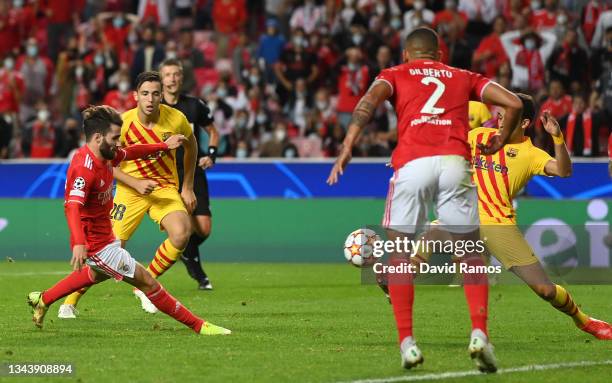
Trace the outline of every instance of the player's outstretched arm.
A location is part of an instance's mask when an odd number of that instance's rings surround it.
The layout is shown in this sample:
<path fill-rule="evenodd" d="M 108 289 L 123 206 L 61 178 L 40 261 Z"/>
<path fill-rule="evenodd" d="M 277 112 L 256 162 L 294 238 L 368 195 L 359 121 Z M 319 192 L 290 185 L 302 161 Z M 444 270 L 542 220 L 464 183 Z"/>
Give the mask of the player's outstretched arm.
<path fill-rule="evenodd" d="M 392 95 L 392 87 L 385 81 L 375 81 L 359 102 L 353 112 L 351 121 L 340 153 L 333 167 L 327 180 L 328 185 L 332 185 L 338 182 L 339 175 L 342 175 L 345 168 L 352 156 L 352 149 L 359 135 L 365 126 L 371 119 L 378 106 Z"/>
<path fill-rule="evenodd" d="M 484 89 L 482 96 L 482 101 L 487 104 L 493 104 L 504 108 L 506 112 L 505 117 L 504 129 L 491 137 L 486 145 L 479 144 L 478 147 L 484 154 L 492 154 L 498 151 L 506 144 L 512 133 L 517 128 L 522 112 L 522 102 L 515 94 L 509 91 L 495 82 L 491 82 Z"/>
<path fill-rule="evenodd" d="M 570 156 L 566 146 L 564 140 L 559 124 L 549 111 L 544 111 L 540 119 L 545 130 L 552 136 L 554 142 L 555 158 L 556 159 L 548 161 L 544 169 L 546 174 L 554 176 L 565 177 L 569 177 L 572 173 L 572 165 Z"/>

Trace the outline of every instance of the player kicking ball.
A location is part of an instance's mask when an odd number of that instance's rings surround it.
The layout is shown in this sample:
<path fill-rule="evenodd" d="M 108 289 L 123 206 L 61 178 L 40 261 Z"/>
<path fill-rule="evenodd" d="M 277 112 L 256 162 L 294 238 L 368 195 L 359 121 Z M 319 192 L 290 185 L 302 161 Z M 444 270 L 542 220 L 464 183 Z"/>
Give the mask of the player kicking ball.
<path fill-rule="evenodd" d="M 454 240 L 479 240 L 479 228 L 477 190 L 470 177 L 470 152 L 467 140 L 468 124 L 468 106 L 470 99 L 504 107 L 510 127 L 515 127 L 521 113 L 522 104 L 516 96 L 501 86 L 478 74 L 444 65 L 439 60 L 438 33 L 428 28 L 416 28 L 406 38 L 403 64 L 383 70 L 355 108 L 342 150 L 327 180 L 330 185 L 335 184 L 351 158 L 351 151 L 360 132 L 369 121 L 377 107 L 387 99 L 392 103 L 398 116 L 398 144 L 392 155 L 394 174 L 390 182 L 383 223 L 389 240 L 411 240 L 426 226 L 428 205 L 433 204 L 440 223 L 452 234 Z M 482 372 L 496 372 L 497 365 L 487 331 L 488 295 L 488 281 L 485 273 L 474 273 L 464 276 L 464 289 L 473 328 L 467 350 Z M 398 331 L 402 366 L 409 369 L 423 362 L 424 358 L 413 336 L 412 320 L 414 296 L 413 274 L 389 274 L 389 292 Z M 500 149 L 510 136 L 512 129 L 507 129 L 483 142 L 483 151 L 490 154 Z M 461 257 L 461 262 L 470 267 L 484 266 L 484 260 L 475 252 Z M 410 254 L 395 254 L 390 257 L 391 265 L 400 266 L 408 263 Z"/>
<path fill-rule="evenodd" d="M 163 142 L 146 145 L 134 145 L 120 150 L 120 135 L 122 119 L 115 110 L 107 106 L 94 106 L 83 111 L 83 127 L 87 143 L 77 151 L 68 168 L 65 196 L 65 213 L 70 231 L 70 241 L 73 255 L 71 261 L 74 271 L 52 287 L 42 292 L 31 292 L 26 299 L 33 310 L 33 321 L 37 327 L 42 328 L 44 317 L 50 305 L 59 299 L 71 293 L 103 281 L 112 277 L 119 281 L 123 280 L 142 291 L 156 308 L 189 327 L 197 333 L 205 335 L 224 335 L 231 334 L 230 330 L 212 324 L 195 315 L 172 296 L 124 249 L 120 245 L 120 241 L 114 237 L 108 212 L 112 209 L 113 168 L 123 161 L 128 161 L 175 149 L 186 141 L 185 135 L 172 135 Z"/>
<path fill-rule="evenodd" d="M 193 132 L 184 114 L 174 108 L 164 105 L 160 105 L 162 97 L 162 81 L 158 72 L 142 72 L 137 78 L 134 96 L 138 106 L 122 114 L 123 123 L 120 140 L 123 146 L 128 147 L 135 144 L 147 144 L 159 142 L 173 134 L 183 134 L 187 139 L 184 145 L 184 175 L 179 193 L 176 159 L 176 151 L 155 153 L 145 158 L 123 161 L 120 166 L 121 172 L 114 170 L 114 175 L 118 182 L 111 213 L 113 231 L 123 247 L 135 232 L 146 214 L 169 235 L 158 248 L 153 259 L 147 267 L 148 272 L 156 279 L 165 273 L 181 256 L 188 244 L 192 231 L 190 214 L 195 208 L 197 203 L 193 188 L 197 153 L 196 142 Z M 75 307 L 87 289 L 83 289 L 70 295 L 61 306 L 57 315 L 61 318 L 75 318 L 77 313 Z M 147 191 L 144 195 L 127 185 L 124 181 L 126 175 L 148 182 Z M 143 310 L 150 313 L 156 313 L 157 309 L 142 290 L 135 289 L 134 294 L 140 300 Z"/>

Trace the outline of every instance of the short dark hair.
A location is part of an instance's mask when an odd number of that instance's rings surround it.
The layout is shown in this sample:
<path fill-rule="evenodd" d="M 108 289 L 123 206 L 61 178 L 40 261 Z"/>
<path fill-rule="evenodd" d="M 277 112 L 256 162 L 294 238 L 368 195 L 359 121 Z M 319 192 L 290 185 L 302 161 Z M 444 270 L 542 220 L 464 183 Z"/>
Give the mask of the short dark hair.
<path fill-rule="evenodd" d="M 520 93 L 516 93 L 516 94 L 522 102 L 523 108 L 521 117 L 521 121 L 525 119 L 530 119 L 530 125 L 534 123 L 535 113 L 535 103 L 532 96 L 526 94 Z"/>
<path fill-rule="evenodd" d="M 140 73 L 137 77 L 136 82 L 136 90 L 140 90 L 139 89 L 144 82 L 156 82 L 160 83 L 161 86 L 162 83 L 161 78 L 159 72 L 155 71 L 148 71 Z"/>
<path fill-rule="evenodd" d="M 421 46 L 432 52 L 437 52 L 439 48 L 438 36 L 436 32 L 432 29 L 427 27 L 419 27 L 410 32 L 407 36 L 405 41 L 407 46 L 414 42 L 418 42 Z"/>
<path fill-rule="evenodd" d="M 105 105 L 99 106 L 90 106 L 82 112 L 83 121 L 83 125 L 86 141 L 89 141 L 96 132 L 104 135 L 109 131 L 112 124 L 121 126 L 123 122 L 119 113 L 112 107 Z"/>
<path fill-rule="evenodd" d="M 169 59 L 165 59 L 159 66 L 160 73 L 163 67 L 170 66 L 177 66 L 180 68 L 181 72 L 183 71 L 183 67 L 182 63 L 179 59 L 173 58 L 167 58 Z"/>

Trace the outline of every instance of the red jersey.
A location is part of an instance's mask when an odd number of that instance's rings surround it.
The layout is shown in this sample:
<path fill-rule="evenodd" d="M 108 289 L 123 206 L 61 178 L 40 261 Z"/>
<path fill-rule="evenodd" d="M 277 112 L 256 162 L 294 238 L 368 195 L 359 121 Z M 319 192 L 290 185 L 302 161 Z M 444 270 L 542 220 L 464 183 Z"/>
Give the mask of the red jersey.
<path fill-rule="evenodd" d="M 137 145 L 119 150 L 114 160 L 110 161 L 98 159 L 86 145 L 77 150 L 72 159 L 66 175 L 65 204 L 65 211 L 71 233 L 70 240 L 70 248 L 73 249 L 74 245 L 85 244 L 90 255 L 97 253 L 110 243 L 115 240 L 110 219 L 110 212 L 113 206 L 113 167 L 117 166 L 121 161 L 138 158 L 167 149 L 167 145 L 163 143 L 148 145 Z M 80 222 L 74 222 L 69 210 L 69 203 L 80 203 L 79 216 Z"/>
<path fill-rule="evenodd" d="M 536 128 L 541 128 L 542 124 L 540 118 L 543 112 L 547 110 L 550 111 L 551 115 L 557 119 L 559 119 L 569 114 L 572 110 L 572 98 L 568 95 L 565 95 L 560 98 L 561 99 L 555 100 L 549 97 L 540 107 L 540 112 L 536 121 Z"/>
<path fill-rule="evenodd" d="M 467 141 L 467 134 L 469 130 L 468 115 L 468 104 L 470 100 L 481 101 L 483 90 L 491 81 L 479 74 L 445 65 L 440 62 L 429 60 L 417 60 L 383 70 L 375 81 L 385 81 L 391 86 L 393 92 L 390 98 L 398 117 L 398 143 L 392 155 L 393 168 L 398 169 L 408 162 L 417 158 L 441 155 L 459 155 L 470 160 L 470 147 Z"/>
<path fill-rule="evenodd" d="M 13 70 L 8 70 L 5 68 L 0 68 L 0 113 L 13 112 L 19 112 L 19 107 L 15 90 L 19 91 L 20 93 L 24 91 L 25 87 L 23 78 L 20 72 Z"/>
<path fill-rule="evenodd" d="M 111 90 L 104 96 L 103 104 L 108 105 L 116 109 L 119 113 L 123 113 L 131 109 L 136 108 L 137 104 L 132 95 L 131 92 L 124 95 L 118 90 Z"/>
<path fill-rule="evenodd" d="M 557 12 L 550 12 L 545 9 L 541 9 L 533 12 L 530 19 L 530 24 L 534 29 L 538 30 L 555 27 L 557 20 Z"/>

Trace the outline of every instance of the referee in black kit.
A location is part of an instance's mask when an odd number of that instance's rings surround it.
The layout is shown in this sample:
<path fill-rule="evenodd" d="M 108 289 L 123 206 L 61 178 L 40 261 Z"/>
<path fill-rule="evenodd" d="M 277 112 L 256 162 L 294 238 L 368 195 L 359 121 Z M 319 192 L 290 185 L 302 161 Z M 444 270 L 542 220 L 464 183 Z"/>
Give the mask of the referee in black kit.
<path fill-rule="evenodd" d="M 203 152 L 198 143 L 198 165 L 201 169 L 196 168 L 194 179 L 194 192 L 198 203 L 192 215 L 193 232 L 183 253 L 182 259 L 190 276 L 197 281 L 201 290 L 212 290 L 212 285 L 200 262 L 199 246 L 207 239 L 210 234 L 212 225 L 208 186 L 205 170 L 212 167 L 215 163 L 219 138 L 218 130 L 215 128 L 211 110 L 201 99 L 180 93 L 183 82 L 183 67 L 179 59 L 167 59 L 160 64 L 159 70 L 162 81 L 162 103 L 177 109 L 183 113 L 194 130 L 194 136 L 198 139 L 199 133 L 198 129 L 204 129 L 209 136 L 209 144 L 207 152 Z M 179 178 L 179 184 L 181 186 L 184 174 L 183 161 L 183 147 L 178 147 L 176 155 L 176 162 Z"/>

